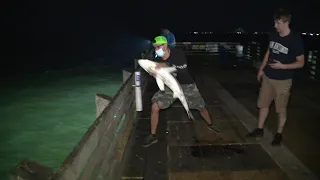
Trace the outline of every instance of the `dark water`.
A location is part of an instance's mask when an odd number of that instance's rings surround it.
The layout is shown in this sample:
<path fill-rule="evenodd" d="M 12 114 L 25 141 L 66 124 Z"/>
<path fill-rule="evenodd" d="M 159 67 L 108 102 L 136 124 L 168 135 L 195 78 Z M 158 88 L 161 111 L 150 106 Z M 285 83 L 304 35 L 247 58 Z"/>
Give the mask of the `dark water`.
<path fill-rule="evenodd" d="M 113 68 L 103 67 L 83 67 L 61 71 L 56 71 L 16 78 L 11 78 L 10 82 L 2 83 L 1 93 L 0 108 L 1 125 L 0 128 L 0 179 L 8 179 L 8 172 L 20 161 L 25 158 L 30 158 L 54 169 L 58 168 L 63 161 L 80 139 L 95 119 L 96 114 L 95 103 L 95 93 L 101 93 L 112 96 L 116 93 L 122 84 L 122 72 Z"/>

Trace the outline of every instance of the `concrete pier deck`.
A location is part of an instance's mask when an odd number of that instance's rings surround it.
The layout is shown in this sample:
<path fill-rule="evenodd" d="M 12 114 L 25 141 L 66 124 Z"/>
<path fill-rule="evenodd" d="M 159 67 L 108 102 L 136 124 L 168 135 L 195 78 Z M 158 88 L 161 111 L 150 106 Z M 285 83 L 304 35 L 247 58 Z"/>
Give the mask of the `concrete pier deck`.
<path fill-rule="evenodd" d="M 265 132 L 265 137 L 261 139 L 246 139 L 245 135 L 257 125 L 256 112 L 256 101 L 259 84 L 255 81 L 255 74 L 248 70 L 221 70 L 219 63 L 219 56 L 205 56 L 197 55 L 188 57 L 189 69 L 206 103 L 214 123 L 218 125 L 222 133 L 218 135 L 206 129 L 204 122 L 197 111 L 193 111 L 197 123 L 190 122 L 179 101 L 176 101 L 169 109 L 161 111 L 158 131 L 159 143 L 147 148 L 142 147 L 143 138 L 149 133 L 150 125 L 150 100 L 153 94 L 158 90 L 153 78 L 149 77 L 149 84 L 144 95 L 144 111 L 138 114 L 138 118 L 133 128 L 133 134 L 134 141 L 128 156 L 129 160 L 124 169 L 121 179 L 172 180 L 254 180 L 272 179 L 277 180 L 315 180 L 319 174 L 319 156 L 316 152 L 317 148 L 315 128 L 312 124 L 306 124 L 305 121 L 316 121 L 320 108 L 307 111 L 299 98 L 299 94 L 294 96 L 289 109 L 289 119 L 284 134 L 284 144 L 280 147 L 274 147 L 270 145 L 277 120 L 273 112 L 270 116 Z M 195 144 L 192 140 L 194 129 L 199 143 Z M 312 108 L 319 107 L 313 103 Z"/>

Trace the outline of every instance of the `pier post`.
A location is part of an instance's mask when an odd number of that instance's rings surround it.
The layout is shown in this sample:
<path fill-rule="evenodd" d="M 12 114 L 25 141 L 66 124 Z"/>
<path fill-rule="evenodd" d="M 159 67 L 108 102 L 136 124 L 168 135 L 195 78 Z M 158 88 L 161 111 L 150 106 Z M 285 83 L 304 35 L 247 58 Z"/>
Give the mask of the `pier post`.
<path fill-rule="evenodd" d="M 100 93 L 96 94 L 95 98 L 96 110 L 96 117 L 99 117 L 100 115 L 103 111 L 108 105 L 111 102 L 112 98 L 112 97 L 102 94 L 98 94 Z"/>
<path fill-rule="evenodd" d="M 143 110 L 142 99 L 141 83 L 141 75 L 140 71 L 136 71 L 135 74 L 135 93 L 136 107 L 136 111 L 141 111 Z"/>
<path fill-rule="evenodd" d="M 49 180 L 51 176 L 52 176 L 54 172 L 53 169 L 50 168 L 40 164 L 35 161 L 29 160 L 30 159 L 26 159 L 22 161 L 10 172 L 10 179 L 13 180 Z"/>
<path fill-rule="evenodd" d="M 130 70 L 124 69 L 122 70 L 123 76 L 123 85 L 127 80 L 131 75 L 133 73 L 129 71 Z"/>

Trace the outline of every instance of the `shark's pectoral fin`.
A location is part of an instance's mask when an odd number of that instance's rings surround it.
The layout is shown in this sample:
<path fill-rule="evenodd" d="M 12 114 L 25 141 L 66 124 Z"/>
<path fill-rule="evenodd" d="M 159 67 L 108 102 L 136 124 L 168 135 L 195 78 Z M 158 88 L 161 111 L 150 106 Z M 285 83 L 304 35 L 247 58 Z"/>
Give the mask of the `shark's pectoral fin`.
<path fill-rule="evenodd" d="M 176 72 L 178 70 L 174 67 L 163 67 L 162 69 L 170 73 Z"/>
<path fill-rule="evenodd" d="M 158 86 L 161 91 L 164 91 L 164 83 L 161 79 L 157 77 L 156 80 Z"/>
<path fill-rule="evenodd" d="M 173 93 L 173 98 L 178 98 L 179 96 L 177 94 Z"/>
<path fill-rule="evenodd" d="M 190 110 L 187 112 L 189 119 L 194 120 L 195 120 L 195 119 L 193 115 Z"/>

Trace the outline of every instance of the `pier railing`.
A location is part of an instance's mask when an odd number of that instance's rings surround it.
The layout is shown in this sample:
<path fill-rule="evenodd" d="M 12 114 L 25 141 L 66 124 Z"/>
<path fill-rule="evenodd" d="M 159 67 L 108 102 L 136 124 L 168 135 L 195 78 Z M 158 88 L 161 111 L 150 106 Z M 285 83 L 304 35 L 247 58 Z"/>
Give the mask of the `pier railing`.
<path fill-rule="evenodd" d="M 229 54 L 233 54 L 235 56 L 227 56 L 228 60 L 234 59 L 234 62 L 241 60 L 245 62 L 248 65 L 255 68 L 259 68 L 261 64 L 266 51 L 268 47 L 268 42 L 264 42 L 255 40 L 249 40 L 241 44 L 238 42 L 177 42 L 176 47 L 184 50 L 187 55 L 199 55 L 203 54 L 210 55 L 219 55 L 223 56 L 223 51 Z M 320 49 L 316 47 L 310 47 L 306 46 L 305 51 L 305 66 L 303 69 L 299 69 L 299 76 L 303 76 L 303 78 L 313 80 L 320 81 Z M 220 59 L 223 61 L 223 58 Z"/>
<path fill-rule="evenodd" d="M 11 179 L 18 180 L 81 180 L 104 179 L 120 179 L 121 173 L 123 158 L 128 140 L 130 138 L 131 130 L 135 120 L 136 111 L 135 92 L 135 72 L 126 72 L 124 75 L 126 79 L 121 88 L 113 98 L 107 97 L 103 97 L 103 95 L 98 95 L 98 98 L 105 98 L 108 102 L 106 107 L 100 108 L 100 110 L 97 109 L 97 118 L 87 131 L 83 136 L 80 141 L 65 160 L 58 170 L 55 171 L 38 163 L 31 160 L 23 160 L 14 168 L 10 174 Z M 133 71 L 140 71 L 141 90 L 143 94 L 147 84 L 145 72 L 139 67 Z"/>
<path fill-rule="evenodd" d="M 188 55 L 195 55 L 199 54 L 199 55 L 203 54 L 210 55 L 219 55 L 219 46 L 223 46 L 230 50 L 231 52 L 236 53 L 236 45 L 240 43 L 234 42 L 177 42 L 176 45 L 177 48 L 183 49 L 187 56 Z"/>

